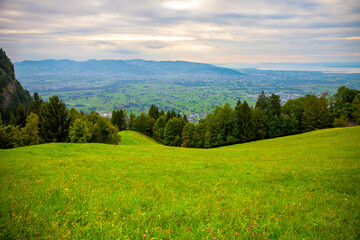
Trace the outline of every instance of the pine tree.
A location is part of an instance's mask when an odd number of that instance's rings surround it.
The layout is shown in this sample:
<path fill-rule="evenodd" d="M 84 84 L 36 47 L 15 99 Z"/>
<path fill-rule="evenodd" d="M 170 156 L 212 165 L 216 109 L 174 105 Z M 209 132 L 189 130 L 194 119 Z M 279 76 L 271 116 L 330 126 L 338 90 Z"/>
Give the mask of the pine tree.
<path fill-rule="evenodd" d="M 329 102 L 327 98 L 328 93 L 326 92 L 327 93 L 322 93 L 322 95 L 319 100 L 318 104 L 318 108 L 317 115 L 318 113 L 317 120 L 317 127 L 320 129 L 326 128 L 331 126 L 331 116 L 329 106 Z"/>
<path fill-rule="evenodd" d="M 317 123 L 318 109 L 318 100 L 319 100 L 315 95 L 307 94 L 305 97 L 304 106 L 304 110 L 301 121 L 301 128 L 302 132 L 305 132 L 317 129 L 318 127 Z"/>
<path fill-rule="evenodd" d="M 265 94 L 263 90 L 260 95 L 259 95 L 256 103 L 256 107 L 261 107 L 261 108 L 266 114 L 268 113 L 270 108 L 269 103 L 269 99 Z"/>
<path fill-rule="evenodd" d="M 125 109 L 121 109 L 117 111 L 113 110 L 112 114 L 111 123 L 119 129 L 119 131 L 126 130 L 127 128 L 128 119 L 127 116 L 126 111 Z"/>
<path fill-rule="evenodd" d="M 255 107 L 255 109 L 253 113 L 254 124 L 255 134 L 255 139 L 260 140 L 265 138 L 267 134 L 266 129 L 266 113 L 260 108 L 262 107 Z"/>
<path fill-rule="evenodd" d="M 40 124 L 41 128 L 40 131 L 41 135 L 46 142 L 66 142 L 68 138 L 69 132 L 70 123 L 70 119 L 68 115 L 68 111 L 64 102 L 61 101 L 58 96 L 53 96 L 49 98 L 49 102 L 47 102 L 41 107 L 40 116 Z"/>
<path fill-rule="evenodd" d="M 134 120 L 136 117 L 136 115 L 135 114 L 131 112 L 129 116 L 129 121 L 128 128 L 131 130 L 133 130 L 133 126 Z"/>
<path fill-rule="evenodd" d="M 157 120 L 159 118 L 160 114 L 158 109 L 159 108 L 154 105 L 151 105 L 151 106 L 148 112 L 148 115 L 154 119 L 155 120 Z"/>
<path fill-rule="evenodd" d="M 43 103 L 44 105 L 44 102 L 38 94 L 36 91 L 33 95 L 29 108 L 29 113 L 33 112 L 34 113 L 38 115 L 40 114 L 40 110 Z"/>
<path fill-rule="evenodd" d="M 20 103 L 17 109 L 16 118 L 16 125 L 20 126 L 20 128 L 25 127 L 26 123 L 27 116 L 25 107 L 24 106 L 22 103 Z"/>
<path fill-rule="evenodd" d="M 182 142 L 181 146 L 184 147 L 195 147 L 195 141 L 194 137 L 195 131 L 195 127 L 194 123 L 191 123 L 187 122 L 184 127 L 183 129 L 182 136 Z"/>

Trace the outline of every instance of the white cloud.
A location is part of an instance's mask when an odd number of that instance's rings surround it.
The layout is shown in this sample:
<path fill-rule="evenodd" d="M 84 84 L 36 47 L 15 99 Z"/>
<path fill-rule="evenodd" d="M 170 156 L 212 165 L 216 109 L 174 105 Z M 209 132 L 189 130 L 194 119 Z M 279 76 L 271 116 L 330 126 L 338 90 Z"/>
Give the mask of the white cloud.
<path fill-rule="evenodd" d="M 335 61 L 360 61 L 359 55 L 353 54 L 360 52 L 359 40 L 360 32 L 360 2 L 353 0 L 302 0 L 280 0 L 276 1 L 264 0 L 251 1 L 213 0 L 100 0 L 83 1 L 77 0 L 50 1 L 44 0 L 1 0 L 0 5 L 0 44 L 15 61 L 38 58 L 66 58 L 75 59 L 98 58 L 142 58 L 164 60 L 198 60 L 205 62 L 214 59 L 225 62 L 244 60 L 253 62 L 267 60 L 276 61 L 280 59 L 284 61 L 306 60 L 319 61 L 328 60 L 329 56 Z"/>

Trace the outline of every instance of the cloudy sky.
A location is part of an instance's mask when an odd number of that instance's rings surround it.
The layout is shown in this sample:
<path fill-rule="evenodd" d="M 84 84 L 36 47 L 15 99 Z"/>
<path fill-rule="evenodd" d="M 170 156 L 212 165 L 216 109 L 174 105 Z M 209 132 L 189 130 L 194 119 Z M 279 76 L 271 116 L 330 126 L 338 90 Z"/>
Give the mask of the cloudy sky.
<path fill-rule="evenodd" d="M 4 48 L 13 61 L 51 59 L 72 59 L 76 60 L 99 59 L 134 59 L 138 58 L 150 60 L 181 60 L 214 63 L 231 63 L 244 62 L 248 63 L 271 62 L 351 62 L 360 61 L 360 0 L 354 0 L 85 0 L 0 0 L 0 47 Z"/>

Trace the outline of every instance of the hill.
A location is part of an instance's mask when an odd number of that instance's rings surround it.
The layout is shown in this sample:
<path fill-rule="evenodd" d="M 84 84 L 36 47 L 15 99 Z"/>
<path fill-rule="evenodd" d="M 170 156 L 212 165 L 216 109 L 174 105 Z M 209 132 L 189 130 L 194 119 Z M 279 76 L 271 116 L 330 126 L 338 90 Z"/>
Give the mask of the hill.
<path fill-rule="evenodd" d="M 0 150 L 0 239 L 68 238 L 73 239 L 222 239 L 358 239 L 360 230 L 359 222 L 360 172 L 359 157 L 360 127 L 321 130 L 299 135 L 260 141 L 214 149 L 189 149 L 169 147 L 157 144 L 138 144 L 147 141 L 145 136 L 130 132 L 121 132 L 123 139 L 128 145 L 81 144 L 56 143 L 7 150 Z"/>
<path fill-rule="evenodd" d="M 22 76 L 35 75 L 60 74 L 61 75 L 92 75 L 96 74 L 103 75 L 143 76 L 144 77 L 171 75 L 194 75 L 244 75 L 243 73 L 227 68 L 219 67 L 209 64 L 191 62 L 181 61 L 156 61 L 134 60 L 92 60 L 84 61 L 62 60 L 44 60 L 40 61 L 25 61 L 14 63 L 18 74 Z"/>
<path fill-rule="evenodd" d="M 10 115 L 11 113 L 15 114 L 18 106 L 22 103 L 26 108 L 30 104 L 31 98 L 29 92 L 23 89 L 22 85 L 17 81 L 15 77 L 14 66 L 11 61 L 7 56 L 4 50 L 0 48 L 0 110 L 1 118 L 7 123 L 10 119 Z"/>
<path fill-rule="evenodd" d="M 134 131 L 126 130 L 127 131 L 123 131 L 119 134 L 121 134 L 121 145 L 151 145 L 158 144 L 156 141 L 149 137 L 140 133 Z"/>

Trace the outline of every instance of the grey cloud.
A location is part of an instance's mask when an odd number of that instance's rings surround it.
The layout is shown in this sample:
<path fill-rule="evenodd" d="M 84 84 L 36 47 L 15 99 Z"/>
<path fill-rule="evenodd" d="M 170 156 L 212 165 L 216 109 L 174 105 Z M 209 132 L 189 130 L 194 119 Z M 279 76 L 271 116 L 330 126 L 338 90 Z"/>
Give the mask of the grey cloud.
<path fill-rule="evenodd" d="M 217 55 L 246 54 L 275 54 L 279 52 L 292 54 L 301 52 L 305 48 L 319 54 L 327 51 L 342 52 L 359 52 L 356 39 L 352 43 L 346 42 L 346 46 L 338 42 L 343 38 L 360 36 L 360 2 L 351 0 L 326 2 L 322 0 L 306 0 L 302 1 L 294 0 L 246 0 L 242 1 L 222 0 L 202 0 L 206 3 L 198 9 L 183 9 L 179 10 L 166 8 L 163 4 L 166 0 L 90 0 L 86 1 L 74 0 L 53 1 L 39 0 L 0 0 L 0 45 L 7 48 L 16 49 L 16 55 L 21 59 L 29 59 L 33 56 L 46 56 L 46 53 L 65 58 L 86 58 L 92 54 L 113 57 L 127 55 L 137 55 L 138 59 L 144 56 L 149 58 L 164 57 L 164 61 L 181 55 L 182 51 L 171 47 L 178 46 L 184 46 L 190 49 L 200 46 L 212 46 L 207 51 Z M 120 41 L 78 40 L 95 35 L 129 35 L 175 37 L 193 38 L 192 42 L 184 41 L 177 45 L 164 41 Z M 29 30 L 36 30 L 32 34 Z"/>

